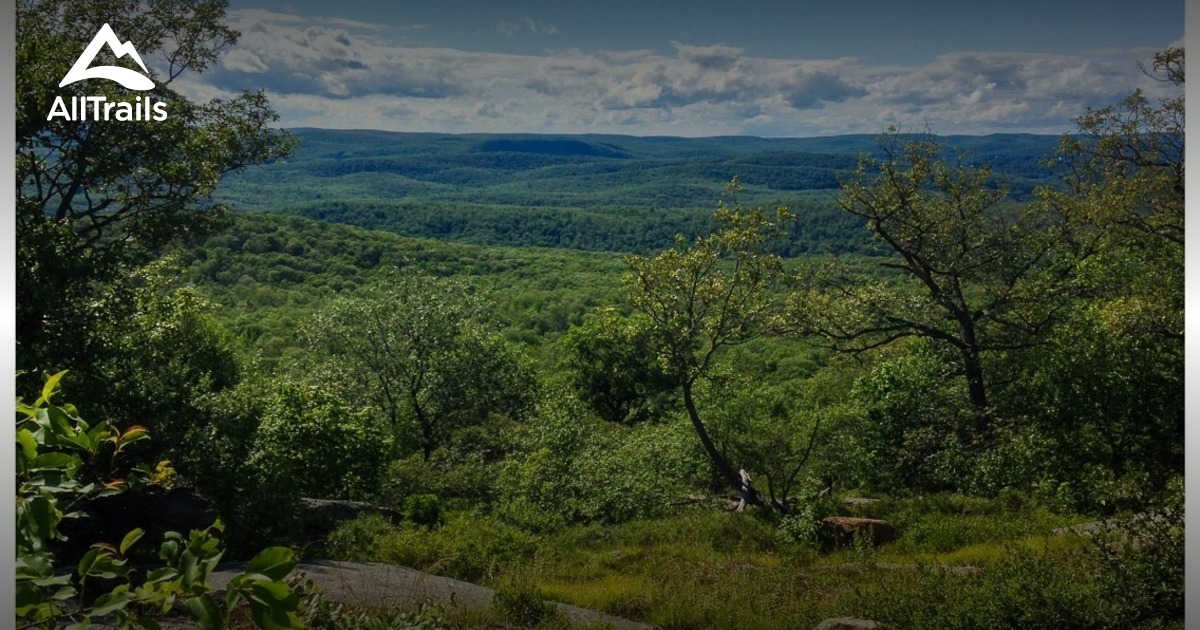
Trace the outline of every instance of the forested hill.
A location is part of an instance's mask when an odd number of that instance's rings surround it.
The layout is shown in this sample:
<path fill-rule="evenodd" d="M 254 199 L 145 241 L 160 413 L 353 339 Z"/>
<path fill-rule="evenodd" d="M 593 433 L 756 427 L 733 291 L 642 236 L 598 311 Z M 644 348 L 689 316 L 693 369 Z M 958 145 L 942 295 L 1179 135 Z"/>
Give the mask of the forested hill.
<path fill-rule="evenodd" d="M 621 252 L 654 250 L 669 244 L 674 235 L 707 233 L 711 212 L 729 181 L 737 176 L 743 184 L 742 203 L 788 204 L 798 217 L 784 255 L 829 252 L 873 253 L 875 247 L 858 221 L 839 211 L 831 201 L 841 173 L 854 168 L 860 155 L 878 150 L 874 135 L 802 138 L 715 137 L 711 138 L 643 137 L 608 135 L 430 134 L 353 130 L 294 129 L 301 143 L 293 158 L 273 165 L 252 168 L 225 179 L 218 197 L 237 209 L 278 212 L 409 235 L 492 245 L 537 246 Z M 997 182 L 1011 189 L 1016 198 L 1028 198 L 1035 187 L 1053 181 L 1044 165 L 1059 143 L 1059 137 L 1022 134 L 941 137 L 966 163 L 991 165 Z"/>

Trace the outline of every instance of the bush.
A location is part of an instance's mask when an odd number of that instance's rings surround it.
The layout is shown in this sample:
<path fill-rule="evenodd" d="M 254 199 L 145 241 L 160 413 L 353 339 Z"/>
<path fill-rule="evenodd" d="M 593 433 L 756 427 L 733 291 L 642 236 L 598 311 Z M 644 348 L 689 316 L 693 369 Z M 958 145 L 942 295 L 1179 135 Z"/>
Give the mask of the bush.
<path fill-rule="evenodd" d="M 796 546 L 813 549 L 822 548 L 829 542 L 825 539 L 826 532 L 821 522 L 824 518 L 833 514 L 838 506 L 831 496 L 812 492 L 798 502 L 790 514 L 783 517 L 777 529 L 776 536 L 782 546 Z"/>
<path fill-rule="evenodd" d="M 552 603 L 547 601 L 543 593 L 529 585 L 507 583 L 502 585 L 495 591 L 493 605 L 506 621 L 526 627 L 545 622 L 555 617 L 558 613 L 557 607 Z"/>
<path fill-rule="evenodd" d="M 972 415 L 976 412 L 968 408 L 964 381 L 933 344 L 917 342 L 905 348 L 904 353 L 885 360 L 855 383 L 850 397 L 862 411 L 860 426 L 856 430 L 860 452 L 860 476 L 870 487 L 888 490 L 905 489 L 920 491 L 959 490 L 969 461 L 965 451 L 971 435 Z"/>
<path fill-rule="evenodd" d="M 432 494 L 410 495 L 405 501 L 403 514 L 406 519 L 414 523 L 430 527 L 440 524 L 442 520 L 441 507 L 437 496 Z"/>
<path fill-rule="evenodd" d="M 392 453 L 393 443 L 389 430 L 383 426 L 365 409 L 355 409 L 339 398 L 316 387 L 276 383 L 268 394 L 251 456 L 252 464 L 268 471 L 268 476 L 274 476 L 270 469 L 277 468 L 280 473 L 290 475 L 301 494 L 307 497 L 365 499 L 377 495 L 381 475 Z"/>
<path fill-rule="evenodd" d="M 64 518 L 84 518 L 83 509 L 90 500 L 168 482 L 171 474 L 168 462 L 161 462 L 155 469 L 137 468 L 125 479 L 88 478 L 99 458 L 116 458 L 131 444 L 148 439 L 148 431 L 136 424 L 122 431 L 104 421 L 92 426 L 79 418 L 73 404 L 56 405 L 52 401 L 64 372 L 48 378 L 38 399 L 31 406 L 18 402 L 17 409 L 15 622 L 13 627 L 58 627 L 72 621 L 71 627 L 89 628 L 92 619 L 115 616 L 119 628 L 158 627 L 144 612 L 168 613 L 178 606 L 203 628 L 227 628 L 234 608 L 247 603 L 256 627 L 301 628 L 295 611 L 299 602 L 283 580 L 297 563 L 291 550 L 277 546 L 262 551 L 249 561 L 245 571 L 228 581 L 223 612 L 206 581 L 224 555 L 214 534 L 224 529 L 219 520 L 204 531 L 192 530 L 187 536 L 167 531 L 156 556 L 164 564 L 137 579 L 128 555 L 146 534 L 139 528 L 127 532 L 118 545 L 106 540 L 95 543 L 79 559 L 71 558 L 78 575 L 56 573 L 55 543 L 66 540 L 58 526 Z"/>
<path fill-rule="evenodd" d="M 494 518 L 462 513 L 448 514 L 442 526 L 431 529 L 409 522 L 393 526 L 380 516 L 366 516 L 342 524 L 329 537 L 328 546 L 331 556 L 348 559 L 394 563 L 467 581 L 477 581 L 498 576 L 501 568 L 532 557 L 537 549 L 539 538 Z"/>

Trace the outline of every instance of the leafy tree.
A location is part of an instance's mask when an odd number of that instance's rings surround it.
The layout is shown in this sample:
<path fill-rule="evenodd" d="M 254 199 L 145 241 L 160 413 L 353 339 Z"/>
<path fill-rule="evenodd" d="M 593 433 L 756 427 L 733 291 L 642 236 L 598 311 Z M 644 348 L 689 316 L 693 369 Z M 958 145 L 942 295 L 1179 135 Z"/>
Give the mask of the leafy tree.
<path fill-rule="evenodd" d="M 681 393 L 685 410 L 719 477 L 736 489 L 742 484 L 736 468 L 714 442 L 696 406 L 695 389 L 698 382 L 709 375 L 719 350 L 754 339 L 767 331 L 776 313 L 771 289 L 783 275 L 780 257 L 767 253 L 770 240 L 780 234 L 779 225 L 792 217 L 785 207 L 778 208 L 773 217 L 760 207 L 747 208 L 722 202 L 715 214 L 717 230 L 690 243 L 678 236 L 675 246 L 652 257 L 636 256 L 629 258 L 630 271 L 624 277 L 632 307 L 650 320 L 649 346 L 657 353 L 661 367 Z M 735 193 L 738 186 L 736 179 L 730 189 Z"/>
<path fill-rule="evenodd" d="M 662 395 L 675 388 L 675 382 L 663 373 L 654 350 L 648 343 L 650 332 L 642 320 L 624 317 L 612 308 L 606 308 L 587 315 L 582 324 L 571 328 L 561 341 L 567 352 L 565 364 L 569 379 L 582 399 L 603 419 L 612 422 L 633 424 L 653 417 L 657 408 L 663 407 Z"/>
<path fill-rule="evenodd" d="M 279 470 L 267 471 L 267 477 L 289 479 L 303 496 L 315 498 L 368 498 L 378 490 L 381 476 L 394 453 L 393 441 L 390 431 L 372 422 L 368 411 L 353 408 L 342 400 L 316 387 L 305 387 L 280 383 L 265 395 L 264 414 L 259 424 L 250 461 L 252 466 Z"/>
<path fill-rule="evenodd" d="M 924 337 L 951 348 L 958 354 L 958 371 L 966 381 L 969 400 L 979 411 L 990 407 L 987 355 L 1020 351 L 1036 344 L 1054 322 L 1068 295 L 1069 269 L 1056 264 L 1054 226 L 1032 206 L 1015 207 L 1005 204 L 1006 191 L 988 185 L 989 170 L 948 163 L 941 146 L 925 137 L 906 142 L 894 130 L 880 138 L 881 160 L 864 155 L 855 174 L 844 182 L 839 203 L 846 212 L 866 219 L 868 228 L 895 253 L 880 265 L 894 274 L 891 278 L 873 281 L 851 276 L 836 267 L 809 266 L 799 277 L 799 288 L 790 303 L 792 321 L 798 329 L 823 339 L 840 351 L 860 353 L 909 337 Z"/>
<path fill-rule="evenodd" d="M 417 443 L 426 460 L 454 428 L 476 424 L 492 413 L 521 416 L 532 402 L 532 376 L 522 358 L 483 322 L 483 299 L 462 281 L 439 279 L 422 273 L 400 272 L 385 283 L 365 289 L 356 296 L 340 299 L 315 316 L 306 334 L 315 350 L 333 361 L 326 368 L 367 395 L 401 438 L 410 435 L 409 426 L 416 428 Z"/>
<path fill-rule="evenodd" d="M 1038 354 L 1036 366 L 1022 383 L 1045 433 L 1054 437 L 1060 452 L 1069 456 L 1072 467 L 1101 466 L 1117 477 L 1147 475 L 1138 485 L 1156 487 L 1182 471 L 1183 399 L 1184 272 L 1184 50 L 1171 47 L 1155 55 L 1148 74 L 1164 83 L 1168 96 L 1156 101 L 1138 89 L 1117 104 L 1089 110 L 1076 119 L 1078 133 L 1063 137 L 1056 161 L 1065 186 L 1039 190 L 1039 202 L 1065 226 L 1064 242 L 1081 262 L 1075 271 L 1083 298 L 1054 332 L 1048 347 Z"/>
<path fill-rule="evenodd" d="M 169 257 L 130 274 L 130 282 L 111 286 L 102 298 L 105 303 L 122 302 L 113 308 L 128 312 L 120 321 L 102 319 L 94 323 L 91 331 L 95 338 L 103 341 L 107 359 L 95 369 L 96 373 L 79 377 L 72 391 L 80 393 L 100 413 L 111 415 L 123 412 L 140 418 L 157 437 L 152 443 L 139 447 L 141 456 L 166 457 L 176 461 L 194 447 L 187 439 L 188 432 L 211 423 L 212 419 L 204 407 L 203 398 L 236 385 L 244 371 L 236 359 L 233 339 L 216 320 L 213 305 L 199 295 L 194 287 L 173 287 L 176 264 Z"/>
<path fill-rule="evenodd" d="M 1100 231 L 1113 226 L 1107 236 L 1129 239 L 1131 235 L 1168 242 L 1180 248 L 1184 245 L 1185 104 L 1183 91 L 1185 76 L 1183 48 L 1170 48 L 1155 55 L 1149 75 L 1178 90 L 1172 95 L 1154 103 L 1140 88 L 1118 103 L 1097 109 L 1090 109 L 1076 119 L 1077 133 L 1064 136 L 1058 153 L 1058 164 L 1065 172 L 1066 190 L 1044 189 L 1041 194 L 1074 221 Z"/>
<path fill-rule="evenodd" d="M 278 119 L 262 93 L 246 93 L 233 98 L 194 104 L 173 89 L 172 82 L 183 75 L 204 71 L 224 49 L 235 43 L 238 34 L 223 24 L 226 3 L 220 0 L 71 3 L 65 0 L 21 0 L 16 11 L 17 120 L 16 133 L 18 365 L 34 371 L 68 363 L 87 373 L 103 344 L 88 333 L 98 314 L 90 306 L 104 283 L 120 281 L 131 264 L 147 260 L 165 243 L 208 230 L 223 213 L 209 198 L 221 175 L 288 154 L 292 145 L 287 135 L 268 127 Z M 101 94 L 111 101 L 133 101 L 135 94 L 109 81 L 91 80 L 56 86 L 103 23 L 109 23 L 122 40 L 131 41 L 149 66 L 162 68 L 164 73 L 150 71 L 156 87 L 139 95 L 165 104 L 169 116 L 161 121 L 73 120 L 48 116 L 55 99 Z"/>

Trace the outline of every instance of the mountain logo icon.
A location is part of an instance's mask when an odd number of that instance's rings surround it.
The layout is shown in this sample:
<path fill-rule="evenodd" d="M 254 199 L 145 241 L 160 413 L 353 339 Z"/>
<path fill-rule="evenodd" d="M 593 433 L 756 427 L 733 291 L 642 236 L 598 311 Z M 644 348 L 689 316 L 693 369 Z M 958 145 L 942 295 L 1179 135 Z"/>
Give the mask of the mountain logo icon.
<path fill-rule="evenodd" d="M 116 66 L 104 66 L 88 67 L 106 43 L 117 58 L 129 55 L 142 68 L 143 72 L 149 72 L 131 42 L 120 42 L 109 24 L 105 23 L 60 83 L 59 88 L 84 79 L 102 78 L 117 82 L 128 89 L 143 91 L 153 89 L 154 83 L 149 78 L 130 69 Z"/>

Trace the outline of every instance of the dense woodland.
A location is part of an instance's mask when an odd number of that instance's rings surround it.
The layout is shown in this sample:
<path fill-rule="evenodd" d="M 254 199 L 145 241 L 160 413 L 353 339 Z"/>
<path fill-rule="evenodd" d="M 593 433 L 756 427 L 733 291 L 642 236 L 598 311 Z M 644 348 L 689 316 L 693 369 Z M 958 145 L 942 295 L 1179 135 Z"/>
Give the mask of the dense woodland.
<path fill-rule="evenodd" d="M 107 134 L 101 123 L 44 122 L 38 106 L 18 107 L 18 621 L 35 626 L 114 614 L 120 625 L 144 627 L 173 606 L 206 627 L 565 627 L 544 599 L 569 602 L 668 628 L 813 626 L 826 617 L 859 616 L 897 627 L 1183 627 L 1183 50 L 1167 49 L 1146 65 L 1180 95 L 1157 102 L 1137 92 L 1109 107 L 1080 113 L 1074 135 L 954 137 L 902 133 L 817 139 L 464 136 L 279 129 L 262 94 L 197 106 L 163 87 L 173 110 L 195 114 L 155 135 Z M 345 610 L 283 580 L 299 557 L 389 561 L 498 588 L 494 609 Z M 198 494 L 220 525 L 171 537 L 128 521 L 116 535 L 102 527 L 102 502 L 132 495 Z M 29 6 L 19 11 L 18 94 L 34 94 L 72 63 L 70 53 L 42 54 L 70 30 Z M 363 500 L 401 517 L 365 516 L 306 539 L 304 499 Z M 896 540 L 838 536 L 823 519 L 834 515 L 888 520 Z M 222 558 L 251 560 L 219 603 L 203 579 Z M 234 38 L 211 13 L 181 27 L 198 43 Z M 179 54 L 182 69 L 201 72 L 214 58 L 200 44 Z M 87 11 L 65 7 L 59 18 L 88 32 Z M 1101 519 L 1111 525 L 1084 537 L 1068 528 Z"/>

